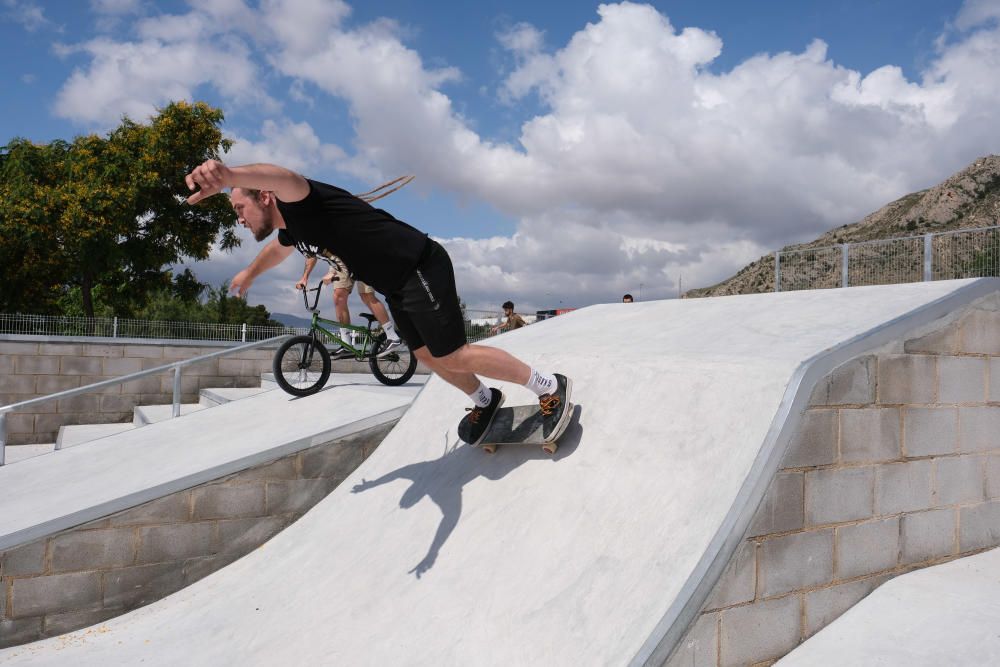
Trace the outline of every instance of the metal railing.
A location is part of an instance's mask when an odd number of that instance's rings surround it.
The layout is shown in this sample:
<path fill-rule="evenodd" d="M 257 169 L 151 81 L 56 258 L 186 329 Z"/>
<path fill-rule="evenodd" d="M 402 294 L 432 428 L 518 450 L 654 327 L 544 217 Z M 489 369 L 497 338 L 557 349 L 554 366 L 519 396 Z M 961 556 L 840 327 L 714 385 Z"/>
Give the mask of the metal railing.
<path fill-rule="evenodd" d="M 784 291 L 901 283 L 963 278 L 1000 276 L 1000 225 L 986 228 L 960 230 L 897 238 L 775 252 L 775 291 Z"/>
<path fill-rule="evenodd" d="M 137 372 L 124 376 L 102 381 L 77 388 L 0 407 L 0 466 L 4 466 L 6 439 L 6 414 L 15 410 L 75 396 L 103 388 L 170 371 L 174 371 L 171 419 L 180 415 L 181 381 L 182 368 L 214 358 L 255 348 L 279 343 L 287 338 L 286 334 L 223 350 Z M 61 449 L 58 438 L 54 449 Z"/>

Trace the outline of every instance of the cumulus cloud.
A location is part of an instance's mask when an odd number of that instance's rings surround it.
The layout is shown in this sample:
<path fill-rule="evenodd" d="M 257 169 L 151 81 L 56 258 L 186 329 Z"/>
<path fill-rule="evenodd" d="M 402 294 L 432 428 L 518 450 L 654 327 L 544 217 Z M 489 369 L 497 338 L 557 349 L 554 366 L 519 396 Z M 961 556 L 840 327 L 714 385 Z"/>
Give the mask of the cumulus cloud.
<path fill-rule="evenodd" d="M 0 6 L 3 10 L 3 16 L 21 25 L 30 32 L 34 32 L 43 27 L 50 25 L 52 23 L 45 17 L 44 9 L 32 0 L 4 0 Z"/>
<path fill-rule="evenodd" d="M 669 296 L 682 276 L 686 286 L 711 283 L 778 245 L 808 239 L 834 226 L 854 221 L 902 194 L 931 185 L 982 154 L 1000 150 L 995 128 L 1000 120 L 1000 13 L 994 0 L 968 0 L 935 44 L 936 52 L 918 79 L 908 79 L 894 62 L 863 73 L 834 62 L 821 38 L 790 52 L 756 54 L 726 72 L 711 67 L 725 48 L 725 36 L 706 26 L 678 26 L 652 6 L 629 2 L 599 5 L 596 16 L 563 44 L 549 44 L 542 28 L 520 22 L 496 36 L 513 63 L 495 92 L 508 109 L 537 108 L 536 116 L 523 118 L 517 141 L 496 140 L 460 112 L 452 96 L 483 87 L 453 66 L 429 66 L 393 20 L 353 23 L 350 6 L 340 0 L 264 0 L 255 8 L 240 0 L 212 0 L 181 14 L 151 17 L 137 23 L 135 41 L 94 40 L 73 48 L 90 56 L 90 64 L 74 73 L 61 92 L 57 108 L 64 116 L 101 123 L 125 111 L 137 115 L 160 101 L 193 95 L 199 86 L 211 86 L 237 108 L 264 108 L 266 121 L 255 138 L 236 137 L 235 161 L 268 159 L 299 169 L 348 172 L 371 180 L 385 174 L 416 172 L 425 188 L 461 199 L 483 202 L 518 221 L 515 234 L 501 237 L 483 228 L 469 238 L 444 239 L 455 260 L 460 289 L 470 305 L 506 298 L 539 307 L 555 293 L 567 304 L 616 299 L 642 282 L 646 295 Z M 315 101 L 311 114 L 330 98 L 347 104 L 356 131 L 349 151 L 332 144 L 288 110 L 280 114 L 261 81 L 267 81 L 295 99 Z"/>

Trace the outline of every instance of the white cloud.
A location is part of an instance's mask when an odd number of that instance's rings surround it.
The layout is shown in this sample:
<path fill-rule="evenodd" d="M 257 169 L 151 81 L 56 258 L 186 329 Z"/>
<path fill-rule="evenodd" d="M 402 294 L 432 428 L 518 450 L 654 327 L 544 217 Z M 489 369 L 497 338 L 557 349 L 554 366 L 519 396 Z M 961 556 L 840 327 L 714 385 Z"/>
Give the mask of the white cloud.
<path fill-rule="evenodd" d="M 21 24 L 28 32 L 33 32 L 43 27 L 50 25 L 52 23 L 44 16 L 44 9 L 32 0 L 3 0 L 2 6 L 5 10 L 4 15 L 15 22 Z"/>
<path fill-rule="evenodd" d="M 339 162 L 346 157 L 345 152 L 336 144 L 323 143 L 309 123 L 267 120 L 263 125 L 260 132 L 262 139 L 257 142 L 233 136 L 234 144 L 225 161 L 234 165 L 263 162 L 275 163 L 296 171 L 302 172 Z"/>

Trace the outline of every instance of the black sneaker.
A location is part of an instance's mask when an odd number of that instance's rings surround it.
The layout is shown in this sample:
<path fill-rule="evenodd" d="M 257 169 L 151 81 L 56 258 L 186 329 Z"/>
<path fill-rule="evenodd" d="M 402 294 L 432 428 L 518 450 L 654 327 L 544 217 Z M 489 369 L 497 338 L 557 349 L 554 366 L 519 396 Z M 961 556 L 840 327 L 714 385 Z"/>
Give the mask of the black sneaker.
<path fill-rule="evenodd" d="M 332 360 L 340 360 L 355 357 L 355 354 L 349 350 L 338 345 L 335 349 L 330 350 L 330 356 Z"/>
<path fill-rule="evenodd" d="M 547 440 L 554 439 L 560 435 L 565 428 L 571 416 L 571 411 L 567 409 L 570 405 L 570 397 L 572 381 L 565 376 L 557 373 L 553 375 L 557 381 L 557 387 L 552 393 L 541 395 L 539 399 L 540 410 L 542 414 L 543 428 L 543 437 Z"/>
<path fill-rule="evenodd" d="M 491 424 L 497 412 L 504 400 L 504 394 L 499 389 L 491 388 L 491 403 L 485 407 L 475 407 L 468 409 L 469 413 L 460 422 L 458 429 L 459 439 L 471 445 L 478 445 Z"/>

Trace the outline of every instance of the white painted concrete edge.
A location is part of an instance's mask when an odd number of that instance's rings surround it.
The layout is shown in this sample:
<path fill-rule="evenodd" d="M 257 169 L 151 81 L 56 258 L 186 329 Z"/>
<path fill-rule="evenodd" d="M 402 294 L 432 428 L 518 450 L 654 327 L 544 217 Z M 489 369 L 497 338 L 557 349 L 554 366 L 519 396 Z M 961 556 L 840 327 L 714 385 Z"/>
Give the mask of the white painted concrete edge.
<path fill-rule="evenodd" d="M 884 346 L 915 330 L 947 317 L 954 311 L 1000 290 L 1000 279 L 985 278 L 976 281 L 928 304 L 852 338 L 802 362 L 791 377 L 765 439 L 749 473 L 727 515 L 702 557 L 674 600 L 649 637 L 629 665 L 660 666 L 667 660 L 702 607 L 744 537 L 749 525 L 775 474 L 790 441 L 800 424 L 812 392 L 818 382 L 837 367 L 851 359 Z"/>

